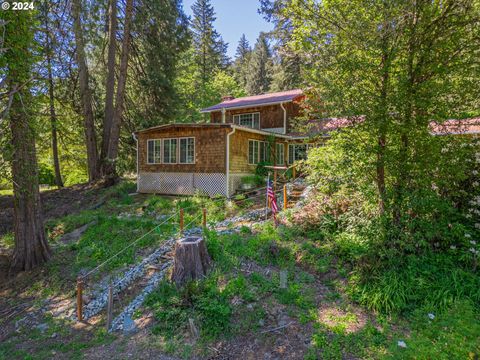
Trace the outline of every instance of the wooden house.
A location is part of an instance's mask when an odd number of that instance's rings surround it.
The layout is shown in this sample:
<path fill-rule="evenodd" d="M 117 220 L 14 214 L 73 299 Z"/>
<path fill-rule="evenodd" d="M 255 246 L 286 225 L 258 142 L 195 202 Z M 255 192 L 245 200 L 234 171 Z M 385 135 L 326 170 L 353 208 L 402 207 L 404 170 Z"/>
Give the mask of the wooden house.
<path fill-rule="evenodd" d="M 300 89 L 282 92 L 238 98 L 226 97 L 218 104 L 201 111 L 210 114 L 210 122 L 201 124 L 168 124 L 145 129 L 134 133 L 137 143 L 137 191 L 145 193 L 178 194 L 189 195 L 199 191 L 212 196 L 218 194 L 230 197 L 240 185 L 242 177 L 255 173 L 258 163 L 271 160 L 275 165 L 287 165 L 306 157 L 307 145 L 305 141 L 309 137 L 304 134 L 294 133 L 292 123 L 301 111 L 300 101 L 305 97 Z"/>

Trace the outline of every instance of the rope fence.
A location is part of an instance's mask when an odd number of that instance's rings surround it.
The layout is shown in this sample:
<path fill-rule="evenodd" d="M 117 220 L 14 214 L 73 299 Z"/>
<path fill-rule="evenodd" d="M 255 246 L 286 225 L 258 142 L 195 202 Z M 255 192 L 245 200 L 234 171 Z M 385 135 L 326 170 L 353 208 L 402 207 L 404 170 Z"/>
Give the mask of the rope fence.
<path fill-rule="evenodd" d="M 207 225 L 207 211 L 204 206 L 199 214 L 195 216 L 185 225 L 185 212 L 193 208 L 199 208 L 199 206 L 192 205 L 187 207 L 179 209 L 165 219 L 160 223 L 136 239 L 124 248 L 113 255 L 83 275 L 78 276 L 76 292 L 77 294 L 77 321 L 83 321 L 83 292 L 87 283 L 87 279 L 93 274 L 97 272 L 114 259 L 129 249 L 135 246 L 143 239 L 157 230 L 162 226 L 170 222 L 172 219 L 177 218 L 179 227 L 178 236 L 182 236 L 188 228 L 192 226 L 196 223 L 201 224 L 204 229 Z M 107 312 L 107 328 L 112 324 L 112 317 L 113 297 L 119 297 L 119 293 L 113 294 L 113 288 L 118 285 L 122 279 L 120 279 L 114 284 L 110 283 L 108 291 Z M 267 198 L 266 186 L 250 190 L 249 192 L 240 195 L 250 194 L 260 192 L 254 196 L 247 197 L 244 199 L 234 200 L 236 204 L 261 198 Z M 274 191 L 275 194 L 283 193 L 283 209 L 287 209 L 288 205 L 287 188 L 287 183 L 284 183 L 282 187 Z M 221 201 L 226 202 L 225 198 L 214 199 L 213 202 Z M 292 184 L 300 178 L 300 176 L 291 181 Z"/>

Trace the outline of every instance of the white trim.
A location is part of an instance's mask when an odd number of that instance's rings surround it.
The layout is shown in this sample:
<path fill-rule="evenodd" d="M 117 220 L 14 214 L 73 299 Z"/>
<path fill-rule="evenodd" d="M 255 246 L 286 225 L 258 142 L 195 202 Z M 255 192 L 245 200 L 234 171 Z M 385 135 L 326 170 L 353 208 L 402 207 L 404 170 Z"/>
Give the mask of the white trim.
<path fill-rule="evenodd" d="M 264 154 L 266 158 L 267 150 L 269 144 L 267 141 L 256 139 L 248 139 L 247 152 L 247 161 L 248 165 L 253 165 L 251 166 L 259 165 L 257 164 L 264 161 L 268 161 L 268 160 L 260 158 L 260 143 L 264 143 L 265 145 L 265 149 Z M 257 152 L 257 162 L 255 163 L 250 163 L 250 156 L 249 152 L 250 148 L 249 143 L 250 145 L 250 141 L 252 141 L 258 143 Z"/>
<path fill-rule="evenodd" d="M 169 165 L 173 165 L 178 164 L 179 147 L 179 143 L 178 139 L 180 138 L 171 137 L 173 138 L 162 138 L 162 148 L 161 152 L 162 156 L 162 162 L 161 164 Z M 171 140 L 176 140 L 175 158 L 175 162 L 165 162 L 164 159 L 164 143 L 166 140 L 170 140 L 170 143 L 169 147 L 171 147 Z M 169 151 L 170 153 L 170 158 L 171 156 L 171 151 Z"/>
<path fill-rule="evenodd" d="M 280 165 L 285 165 L 285 143 L 275 143 L 275 165 Z M 278 155 L 277 150 L 279 146 L 283 149 L 282 152 L 282 162 L 279 164 L 278 161 Z"/>
<path fill-rule="evenodd" d="M 230 168 L 229 170 L 230 162 L 230 136 L 234 134 L 237 128 L 233 128 L 232 132 L 227 133 L 226 140 L 226 189 L 226 197 L 229 198 L 230 196 L 230 192 L 229 194 L 230 188 L 229 184 L 230 174 Z"/>
<path fill-rule="evenodd" d="M 287 112 L 284 106 L 284 102 L 283 102 L 281 103 L 280 104 L 280 105 L 284 113 L 284 119 L 283 134 L 286 134 L 287 132 Z"/>
<path fill-rule="evenodd" d="M 240 117 L 243 115 L 252 115 L 252 125 L 253 125 L 255 118 L 254 120 L 254 115 L 257 114 L 258 114 L 258 129 L 261 129 L 261 113 L 259 112 L 250 112 L 248 113 L 232 114 L 232 123 L 236 125 L 247 127 L 253 129 L 257 129 L 257 128 L 253 126 L 252 127 L 244 125 L 239 124 L 241 123 L 236 124 L 235 121 L 235 117 L 238 117 L 238 122 L 240 122 Z"/>
<path fill-rule="evenodd" d="M 310 146 L 306 143 L 295 143 L 293 144 L 288 144 L 288 149 L 287 147 L 288 155 L 288 163 L 289 165 L 293 164 L 293 163 L 298 160 L 293 159 L 293 161 L 291 161 L 290 156 L 290 146 L 302 146 L 302 145 L 306 146 L 306 152 L 307 154 Z M 293 154 L 294 156 L 295 158 L 295 154 Z"/>
<path fill-rule="evenodd" d="M 185 165 L 195 165 L 196 163 L 196 141 L 195 137 L 189 136 L 191 137 L 179 137 L 178 140 L 178 164 Z M 180 143 L 182 139 L 193 139 L 194 152 L 193 157 L 193 162 L 189 163 L 190 162 L 184 162 L 186 163 L 181 162 L 181 158 L 180 153 L 181 146 Z"/>
<path fill-rule="evenodd" d="M 162 159 L 163 151 L 163 143 L 162 138 L 155 138 L 151 139 L 146 139 L 146 146 L 147 152 L 146 157 L 147 161 L 147 165 L 158 165 L 163 163 L 163 157 Z M 149 142 L 150 142 L 154 141 L 160 141 L 160 162 L 152 162 L 149 161 Z M 155 161 L 155 142 L 154 144 L 154 152 L 153 157 L 154 161 Z"/>
<path fill-rule="evenodd" d="M 254 129 L 242 126 L 231 124 L 231 127 L 234 128 L 245 131 L 258 134 L 265 135 L 273 135 L 279 138 L 281 138 L 291 140 L 297 140 L 308 139 L 308 136 L 304 136 L 296 137 L 280 134 L 275 133 L 262 130 Z"/>

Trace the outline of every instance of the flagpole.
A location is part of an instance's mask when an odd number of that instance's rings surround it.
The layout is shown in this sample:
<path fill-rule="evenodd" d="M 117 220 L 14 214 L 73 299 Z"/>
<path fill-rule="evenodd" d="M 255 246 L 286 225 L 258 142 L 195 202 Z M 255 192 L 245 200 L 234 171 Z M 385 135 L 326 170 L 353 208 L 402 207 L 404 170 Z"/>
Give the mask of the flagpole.
<path fill-rule="evenodd" d="M 267 179 L 266 196 L 266 201 L 265 216 L 265 220 L 268 220 L 268 203 L 269 199 L 268 194 L 269 180 L 270 176 L 270 172 L 268 172 Z"/>

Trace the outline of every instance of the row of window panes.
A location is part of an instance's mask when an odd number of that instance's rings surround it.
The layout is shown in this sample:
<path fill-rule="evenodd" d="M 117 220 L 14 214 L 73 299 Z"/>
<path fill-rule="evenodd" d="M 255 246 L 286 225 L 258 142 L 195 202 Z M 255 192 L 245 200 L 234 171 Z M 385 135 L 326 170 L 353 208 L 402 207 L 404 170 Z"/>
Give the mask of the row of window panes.
<path fill-rule="evenodd" d="M 233 119 L 234 123 L 239 125 L 257 129 L 260 129 L 260 113 L 256 112 L 258 113 L 249 113 L 243 114 L 233 115 Z"/>
<path fill-rule="evenodd" d="M 270 157 L 270 147 L 268 143 L 263 141 L 253 140 L 249 140 L 248 157 L 248 163 L 252 165 L 259 164 L 257 163 L 262 162 L 269 161 Z M 307 153 L 309 146 L 308 144 L 288 144 L 288 163 L 292 165 L 294 161 L 306 159 Z M 284 160 L 285 156 L 284 151 L 284 144 L 276 143 L 275 146 L 276 153 L 275 154 L 275 161 L 276 165 L 284 165 Z"/>
<path fill-rule="evenodd" d="M 193 164 L 195 161 L 195 140 L 192 136 L 191 138 L 179 138 L 157 139 L 147 140 L 147 164 L 174 164 L 178 163 L 183 164 Z"/>

